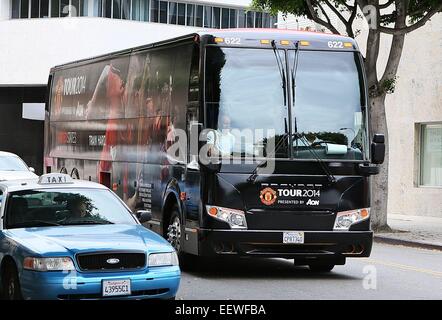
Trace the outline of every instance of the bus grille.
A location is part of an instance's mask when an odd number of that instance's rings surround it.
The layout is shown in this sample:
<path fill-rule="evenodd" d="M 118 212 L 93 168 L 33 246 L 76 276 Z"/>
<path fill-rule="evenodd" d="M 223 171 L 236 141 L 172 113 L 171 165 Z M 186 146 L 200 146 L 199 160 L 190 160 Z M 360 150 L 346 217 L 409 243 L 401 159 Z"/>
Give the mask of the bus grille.
<path fill-rule="evenodd" d="M 96 271 L 111 270 L 118 271 L 116 270 L 140 269 L 144 268 L 146 264 L 146 257 L 145 253 L 120 253 L 107 252 L 103 253 L 94 253 L 78 254 L 76 258 L 80 270 L 85 271 Z"/>

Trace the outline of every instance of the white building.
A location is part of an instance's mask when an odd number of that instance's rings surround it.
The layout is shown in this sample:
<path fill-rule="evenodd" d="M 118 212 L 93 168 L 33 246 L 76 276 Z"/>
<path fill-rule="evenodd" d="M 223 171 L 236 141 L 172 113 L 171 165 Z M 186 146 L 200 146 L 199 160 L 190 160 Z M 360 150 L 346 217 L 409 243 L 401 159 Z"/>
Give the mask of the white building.
<path fill-rule="evenodd" d="M 43 106 L 50 67 L 68 62 L 145 44 L 190 33 L 203 28 L 275 28 L 276 18 L 266 13 L 247 10 L 250 0 L 226 0 L 212 1 L 190 0 L 170 1 L 148 0 L 0 0 L 0 113 L 0 149 L 14 152 L 19 154 L 40 173 L 43 167 L 41 156 L 43 152 L 43 121 L 30 120 Z"/>

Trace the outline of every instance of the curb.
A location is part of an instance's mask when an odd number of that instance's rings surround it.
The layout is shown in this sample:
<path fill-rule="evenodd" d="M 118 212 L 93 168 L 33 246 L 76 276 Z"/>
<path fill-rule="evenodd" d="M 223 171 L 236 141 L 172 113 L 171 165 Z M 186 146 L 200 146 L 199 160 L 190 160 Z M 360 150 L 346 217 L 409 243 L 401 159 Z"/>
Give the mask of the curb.
<path fill-rule="evenodd" d="M 379 235 L 374 235 L 374 240 L 375 242 L 388 244 L 395 245 L 400 245 L 410 247 L 425 249 L 442 251 L 442 245 L 435 244 L 417 241 L 406 240 Z"/>

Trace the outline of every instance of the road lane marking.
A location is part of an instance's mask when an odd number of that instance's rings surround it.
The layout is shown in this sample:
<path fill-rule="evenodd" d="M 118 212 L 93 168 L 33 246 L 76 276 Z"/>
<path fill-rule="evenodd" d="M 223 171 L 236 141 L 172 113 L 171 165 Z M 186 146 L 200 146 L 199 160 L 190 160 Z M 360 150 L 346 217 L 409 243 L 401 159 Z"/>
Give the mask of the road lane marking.
<path fill-rule="evenodd" d="M 428 269 L 420 268 L 402 264 L 391 262 L 374 259 L 369 258 L 365 259 L 362 259 L 370 263 L 378 264 L 395 268 L 397 268 L 409 271 L 413 271 L 427 274 L 442 278 L 442 272 Z"/>

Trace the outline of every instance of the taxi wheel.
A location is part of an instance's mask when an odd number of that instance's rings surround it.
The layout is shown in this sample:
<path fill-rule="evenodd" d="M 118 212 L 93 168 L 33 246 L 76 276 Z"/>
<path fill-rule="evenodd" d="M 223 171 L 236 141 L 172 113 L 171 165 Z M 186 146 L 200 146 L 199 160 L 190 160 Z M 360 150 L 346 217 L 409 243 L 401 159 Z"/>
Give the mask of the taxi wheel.
<path fill-rule="evenodd" d="M 309 269 L 313 272 L 317 272 L 324 273 L 329 272 L 336 266 L 333 264 L 311 264 L 313 265 L 309 265 Z"/>
<path fill-rule="evenodd" d="M 168 227 L 166 233 L 166 238 L 169 243 L 174 247 L 178 255 L 181 255 L 182 235 L 182 224 L 178 209 L 179 208 L 175 207 L 172 210 L 171 216 Z"/>
<path fill-rule="evenodd" d="M 3 286 L 3 294 L 5 299 L 8 300 L 21 300 L 22 298 L 21 292 L 20 285 L 16 268 L 15 266 L 10 264 L 11 265 L 7 266 L 4 272 L 2 280 Z"/>

